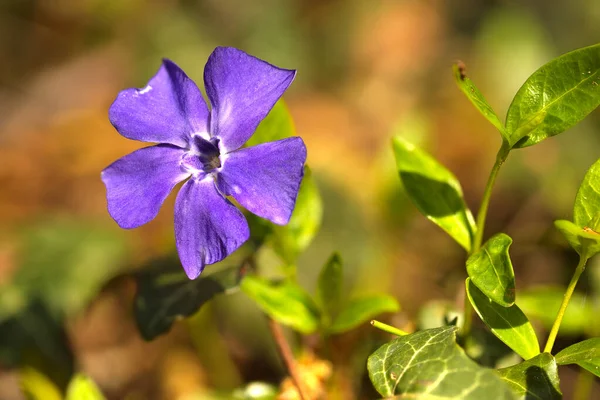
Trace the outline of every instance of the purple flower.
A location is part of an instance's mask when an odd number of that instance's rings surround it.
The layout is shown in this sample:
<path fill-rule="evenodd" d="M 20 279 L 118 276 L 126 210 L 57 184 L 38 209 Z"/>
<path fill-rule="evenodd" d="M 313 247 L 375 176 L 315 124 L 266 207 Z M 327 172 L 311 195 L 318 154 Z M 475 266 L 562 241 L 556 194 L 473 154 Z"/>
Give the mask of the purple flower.
<path fill-rule="evenodd" d="M 196 278 L 206 265 L 220 261 L 241 246 L 249 237 L 249 227 L 243 215 L 225 196 L 231 196 L 252 213 L 281 225 L 288 223 L 294 207 L 303 173 L 306 151 L 302 138 L 294 137 L 246 148 L 241 148 L 252 135 L 260 122 L 269 112 L 294 79 L 295 71 L 278 68 L 237 49 L 217 47 L 210 56 L 204 70 L 205 87 L 211 106 L 209 110 L 197 85 L 173 62 L 165 60 L 157 73 L 143 89 L 127 89 L 119 93 L 109 111 L 110 121 L 120 134 L 131 139 L 159 144 L 137 150 L 113 163 L 102 172 L 102 179 L 107 189 L 108 211 L 120 227 L 128 229 L 140 226 L 155 218 L 162 204 L 175 185 L 189 178 L 177 195 L 175 207 L 175 237 L 180 260 L 190 280 Z"/>

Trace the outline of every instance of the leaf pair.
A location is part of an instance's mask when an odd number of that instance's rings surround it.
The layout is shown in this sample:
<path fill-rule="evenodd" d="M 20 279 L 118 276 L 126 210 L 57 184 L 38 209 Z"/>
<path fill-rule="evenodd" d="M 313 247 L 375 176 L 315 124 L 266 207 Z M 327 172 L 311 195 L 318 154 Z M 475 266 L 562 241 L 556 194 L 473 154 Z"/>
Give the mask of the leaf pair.
<path fill-rule="evenodd" d="M 484 117 L 500 131 L 503 141 L 511 148 L 522 148 L 536 144 L 547 138 L 563 132 L 576 124 L 600 105 L 600 43 L 570 52 L 559 57 L 542 66 L 529 77 L 516 94 L 507 112 L 506 125 L 502 124 L 500 120 L 479 90 L 466 75 L 463 65 L 454 66 L 454 75 L 458 86 Z"/>

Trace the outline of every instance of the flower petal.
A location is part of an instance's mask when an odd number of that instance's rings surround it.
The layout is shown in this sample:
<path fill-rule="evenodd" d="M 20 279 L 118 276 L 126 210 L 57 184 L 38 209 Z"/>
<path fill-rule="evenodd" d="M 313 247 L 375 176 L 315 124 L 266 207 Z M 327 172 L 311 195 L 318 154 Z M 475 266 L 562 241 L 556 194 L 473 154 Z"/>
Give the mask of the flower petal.
<path fill-rule="evenodd" d="M 180 160 L 184 152 L 181 148 L 169 145 L 157 145 L 140 149 L 129 154 L 116 161 L 103 170 L 101 176 L 107 190 L 108 212 L 121 228 L 129 229 L 140 226 L 155 218 L 162 204 L 175 185 L 187 178 L 190 174 L 183 171 L 180 166 Z"/>
<path fill-rule="evenodd" d="M 243 214 L 217 191 L 213 181 L 210 177 L 202 180 L 192 179 L 184 184 L 176 199 L 175 212 L 175 233 L 176 243 L 180 259 L 184 269 L 190 279 L 194 279 L 199 276 L 206 264 L 211 264 L 222 260 L 242 245 L 249 237 L 249 227 Z"/>
<path fill-rule="evenodd" d="M 143 89 L 132 88 L 121 91 L 109 109 L 109 119 L 120 134 L 127 138 L 146 142 L 167 143 L 182 147 L 186 147 L 193 132 L 208 132 L 208 119 L 209 111 L 200 91 L 194 82 L 172 61 L 165 59 L 158 72 Z"/>
<path fill-rule="evenodd" d="M 293 137 L 273 142 L 265 143 L 252 147 L 240 149 L 223 157 L 223 167 L 217 177 L 217 186 L 222 193 L 233 196 L 240 204 L 253 213 L 281 225 L 287 224 L 292 214 L 303 174 L 303 168 L 306 158 L 306 148 L 301 138 Z"/>
<path fill-rule="evenodd" d="M 210 126 L 211 135 L 220 138 L 220 149 L 222 154 L 238 149 L 251 137 L 261 120 L 266 116 L 294 79 L 295 71 L 291 70 L 281 69 L 235 48 L 217 47 L 210 56 L 205 67 L 204 76 L 206 90 L 212 106 Z"/>

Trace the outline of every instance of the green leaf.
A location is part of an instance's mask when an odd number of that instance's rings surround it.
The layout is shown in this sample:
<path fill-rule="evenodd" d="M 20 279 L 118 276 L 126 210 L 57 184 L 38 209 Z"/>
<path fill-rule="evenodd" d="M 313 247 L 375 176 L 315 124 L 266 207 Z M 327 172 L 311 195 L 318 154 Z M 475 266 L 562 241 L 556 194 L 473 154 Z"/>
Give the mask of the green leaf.
<path fill-rule="evenodd" d="M 104 400 L 105 398 L 96 385 L 90 378 L 82 374 L 78 374 L 73 377 L 67 389 L 67 393 L 66 400 Z"/>
<path fill-rule="evenodd" d="M 530 76 L 514 97 L 507 114 L 506 125 L 510 145 L 517 148 L 521 148 L 535 144 L 547 138 L 561 133 L 579 122 L 600 104 L 600 44 L 576 50 L 561 56 L 544 65 Z"/>
<path fill-rule="evenodd" d="M 558 220 L 554 223 L 556 227 L 562 234 L 573 249 L 582 257 L 589 258 L 600 251 L 600 234 L 589 228 L 582 228 L 567 220 Z"/>
<path fill-rule="evenodd" d="M 470 79 L 466 76 L 464 64 L 458 63 L 453 66 L 453 71 L 456 83 L 460 89 L 483 116 L 499 130 L 504 140 L 507 140 L 505 129 L 503 124 L 498 117 L 479 90 Z"/>
<path fill-rule="evenodd" d="M 273 282 L 254 276 L 246 276 L 242 282 L 241 287 L 244 292 L 267 314 L 276 321 L 293 328 L 304 334 L 309 334 L 315 332 L 319 326 L 320 317 L 318 309 L 311 298 L 305 290 L 298 285 L 289 281 L 277 282 Z"/>
<path fill-rule="evenodd" d="M 556 362 L 560 365 L 577 364 L 599 377 L 600 377 L 600 338 L 592 338 L 575 344 L 568 347 L 559 352 L 556 356 Z"/>
<path fill-rule="evenodd" d="M 469 257 L 466 265 L 468 274 L 472 283 L 476 286 L 489 298 L 504 307 L 509 307 L 513 305 L 515 301 L 515 277 L 509 253 L 509 248 L 512 243 L 512 239 L 506 234 L 501 233 L 492 237 L 483 245 L 481 249 Z"/>
<path fill-rule="evenodd" d="M 467 278 L 467 293 L 470 301 L 477 313 L 495 335 L 519 355 L 525 359 L 529 359 L 534 357 L 540 353 L 538 340 L 531 324 L 525 315 L 516 304 L 509 307 L 503 307 L 490 300 Z"/>
<path fill-rule="evenodd" d="M 418 332 L 397 338 L 379 348 L 368 358 L 367 367 L 370 379 L 377 391 L 384 397 L 399 395 L 408 398 L 431 399 L 514 399 L 512 392 L 492 370 L 481 367 L 469 358 L 456 343 L 456 327 L 447 326 Z"/>
<path fill-rule="evenodd" d="M 137 276 L 138 287 L 134 303 L 134 312 L 138 328 L 144 339 L 151 340 L 158 336 L 167 332 L 176 320 L 190 316 L 198 311 L 200 307 L 217 295 L 223 293 L 230 293 L 236 290 L 245 272 L 242 262 L 210 274 L 206 272 L 193 281 L 188 278 L 177 259 L 171 258 L 156 261 L 148 268 L 140 272 Z"/>
<path fill-rule="evenodd" d="M 364 323 L 369 321 L 379 314 L 387 312 L 399 312 L 400 306 L 395 298 L 387 295 L 374 295 L 368 297 L 358 298 L 350 301 L 333 321 L 332 325 L 328 328 L 328 333 L 336 334 L 348 331 Z"/>
<path fill-rule="evenodd" d="M 530 317 L 540 320 L 548 330 L 550 329 L 557 314 L 564 296 L 565 289 L 562 287 L 533 287 L 519 293 L 519 304 L 522 310 Z M 561 334 L 568 335 L 578 335 L 584 333 L 590 326 L 589 322 L 596 319 L 596 315 L 592 304 L 586 296 L 575 291 L 571 297 L 569 305 L 563 317 L 560 329 Z"/>
<path fill-rule="evenodd" d="M 232 397 L 233 400 L 277 400 L 278 388 L 268 383 L 257 381 L 259 382 L 252 382 L 246 385 L 245 387 L 234 390 Z"/>
<path fill-rule="evenodd" d="M 535 399 L 544 400 L 559 400 L 563 398 L 560 390 L 557 364 L 553 356 L 547 353 L 543 353 L 531 359 L 510 367 L 497 370 L 497 372 L 512 388 L 519 396 L 518 399 L 531 400 Z"/>
<path fill-rule="evenodd" d="M 393 148 L 395 155 L 397 168 L 404 187 L 409 197 L 421 213 L 444 230 L 469 252 L 470 250 L 475 230 L 475 225 L 472 214 L 465 204 L 460 184 L 454 175 L 432 157 L 399 137 L 394 137 L 393 142 Z"/>
<path fill-rule="evenodd" d="M 302 251 L 306 249 L 318 231 L 321 223 L 322 215 L 322 204 L 320 195 L 309 168 L 305 166 L 305 174 L 301 184 L 294 211 L 288 224 L 284 226 L 273 226 L 274 240 L 273 246 L 275 251 L 289 264 L 294 264 Z"/>
<path fill-rule="evenodd" d="M 574 206 L 574 223 L 581 228 L 588 228 L 594 231 L 599 230 L 600 226 L 596 226 L 598 222 L 598 217 L 600 214 L 600 187 L 597 182 L 600 182 L 600 158 L 587 171 L 577 193 Z"/>
<path fill-rule="evenodd" d="M 267 142 L 279 140 L 296 135 L 293 119 L 283 99 L 281 99 L 276 103 L 267 116 L 258 126 L 255 132 L 246 144 L 247 147 Z"/>
<path fill-rule="evenodd" d="M 30 367 L 25 367 L 19 373 L 19 385 L 23 394 L 27 400 L 62 400 L 62 394 L 58 387 L 47 377 L 35 369 Z"/>
<path fill-rule="evenodd" d="M 324 265 L 320 272 L 317 285 L 317 300 L 322 309 L 329 315 L 337 311 L 341 299 L 343 278 L 343 270 L 342 261 L 338 253 L 334 253 Z"/>

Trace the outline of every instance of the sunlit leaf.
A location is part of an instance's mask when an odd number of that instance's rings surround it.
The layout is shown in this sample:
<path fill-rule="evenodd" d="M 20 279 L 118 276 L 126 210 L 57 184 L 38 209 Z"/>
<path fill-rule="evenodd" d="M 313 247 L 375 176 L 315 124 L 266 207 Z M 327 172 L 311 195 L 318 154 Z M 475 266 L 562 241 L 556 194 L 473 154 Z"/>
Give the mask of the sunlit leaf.
<path fill-rule="evenodd" d="M 555 227 L 559 230 L 573 249 L 584 258 L 588 258 L 599 252 L 600 252 L 600 233 L 586 227 L 582 228 L 567 220 L 559 220 L 555 221 Z"/>
<path fill-rule="evenodd" d="M 328 332 L 334 334 L 348 331 L 360 325 L 369 321 L 379 314 L 387 312 L 399 312 L 400 306 L 395 298 L 387 295 L 374 295 L 367 297 L 359 298 L 352 300 L 346 304 L 339 314 L 333 321 L 332 325 L 329 327 Z"/>
<path fill-rule="evenodd" d="M 86 376 L 81 374 L 76 374 L 72 379 L 67 389 L 67 395 L 65 400 L 104 400 L 105 398 L 96 385 L 90 378 Z"/>
<path fill-rule="evenodd" d="M 456 343 L 456 327 L 446 326 L 418 332 L 397 338 L 379 348 L 368 358 L 367 367 L 371 381 L 378 392 L 385 397 L 400 395 L 407 398 L 432 399 L 466 399 L 514 399 L 512 392 L 492 370 L 481 367 L 469 358 Z"/>
<path fill-rule="evenodd" d="M 232 400 L 275 400 L 277 397 L 278 391 L 276 387 L 270 384 L 263 382 L 252 382 L 242 388 L 236 389 L 233 393 Z"/>
<path fill-rule="evenodd" d="M 551 61 L 543 66 L 531 75 L 517 93 L 512 102 L 507 113 L 506 126 L 510 144 L 515 147 L 526 147 L 563 132 L 580 121 L 600 104 L 600 44 L 598 44 L 570 52 Z"/>
<path fill-rule="evenodd" d="M 322 268 L 320 272 L 317 284 L 317 301 L 329 316 L 338 309 L 342 293 L 343 273 L 342 261 L 338 253 L 334 253 L 327 261 Z"/>
<path fill-rule="evenodd" d="M 288 108 L 283 100 L 279 100 L 272 109 L 264 120 L 260 123 L 252 137 L 247 141 L 246 146 L 252 146 L 263 143 L 275 141 L 296 135 L 293 120 Z"/>
<path fill-rule="evenodd" d="M 30 367 L 25 367 L 19 373 L 19 384 L 22 392 L 27 400 L 62 400 L 62 394 L 58 387 L 47 377 L 35 369 Z"/>
<path fill-rule="evenodd" d="M 525 315 L 516 304 L 509 307 L 504 307 L 497 304 L 486 297 L 468 278 L 467 281 L 467 293 L 470 301 L 477 313 L 495 335 L 514 351 L 526 360 L 534 357 L 540 353 L 538 340 L 531 324 Z"/>
<path fill-rule="evenodd" d="M 273 282 L 254 276 L 249 275 L 244 278 L 241 285 L 242 290 L 268 315 L 275 320 L 294 329 L 306 334 L 313 333 L 318 328 L 320 319 L 318 308 L 306 291 L 296 284 L 289 281 L 277 282 Z"/>
<path fill-rule="evenodd" d="M 213 273 L 208 270 L 195 280 L 190 280 L 185 273 L 176 259 L 164 259 L 155 261 L 153 265 L 139 273 L 137 277 L 138 287 L 134 303 L 134 313 L 138 327 L 142 335 L 146 340 L 150 340 L 168 331 L 176 320 L 190 316 L 199 310 L 201 306 L 219 294 L 232 292 L 236 290 L 245 272 L 245 268 L 241 262 Z"/>
<path fill-rule="evenodd" d="M 600 377 L 600 338 L 592 338 L 575 344 L 568 347 L 559 352 L 556 356 L 556 362 L 560 365 L 577 364 L 599 377 Z"/>
<path fill-rule="evenodd" d="M 482 248 L 468 258 L 466 266 L 468 274 L 472 283 L 476 286 L 489 298 L 504 307 L 508 307 L 513 305 L 515 300 L 515 277 L 511 261 L 508 250 L 513 240 L 507 235 L 500 233 L 489 239 L 482 247 Z"/>
<path fill-rule="evenodd" d="M 559 400 L 563 398 L 560 390 L 559 379 L 557 368 L 557 364 L 553 356 L 547 353 L 542 353 L 531 359 L 510 367 L 501 369 L 497 371 L 504 381 L 506 381 L 519 396 L 518 399 L 529 400 L 537 399 L 542 400 Z"/>
<path fill-rule="evenodd" d="M 466 74 L 465 67 L 461 62 L 453 66 L 453 71 L 456 83 L 460 89 L 483 116 L 499 130 L 504 140 L 507 139 L 505 129 L 503 124 L 498 117 L 479 90 Z"/>
<path fill-rule="evenodd" d="M 454 175 L 432 157 L 399 137 L 394 137 L 393 142 L 393 148 L 395 155 L 397 168 L 404 187 L 409 197 L 422 214 L 439 226 L 458 242 L 464 248 L 469 252 L 475 229 L 475 224 L 471 213 L 464 201 L 460 184 Z"/>
<path fill-rule="evenodd" d="M 594 231 L 599 230 L 600 226 L 595 226 L 598 222 L 598 217 L 600 214 L 600 185 L 597 184 L 600 182 L 600 158 L 587 171 L 577 193 L 574 206 L 574 211 L 573 216 L 575 224 L 582 228 L 589 228 Z"/>
<path fill-rule="evenodd" d="M 562 287 L 531 287 L 519 293 L 519 306 L 530 318 L 540 320 L 547 329 L 550 329 L 555 319 L 564 296 L 565 289 Z M 586 295 L 576 292 L 571 297 L 570 301 L 562 320 L 560 329 L 561 335 L 577 335 L 583 333 L 590 326 L 589 322 L 595 319 L 596 315 L 592 305 Z"/>
<path fill-rule="evenodd" d="M 309 169 L 305 166 L 305 174 L 300 189 L 293 214 L 288 224 L 284 226 L 273 226 L 274 240 L 273 246 L 276 252 L 289 264 L 294 264 L 297 258 L 300 254 L 310 243 L 320 227 L 322 215 L 322 204 L 320 194 Z"/>

